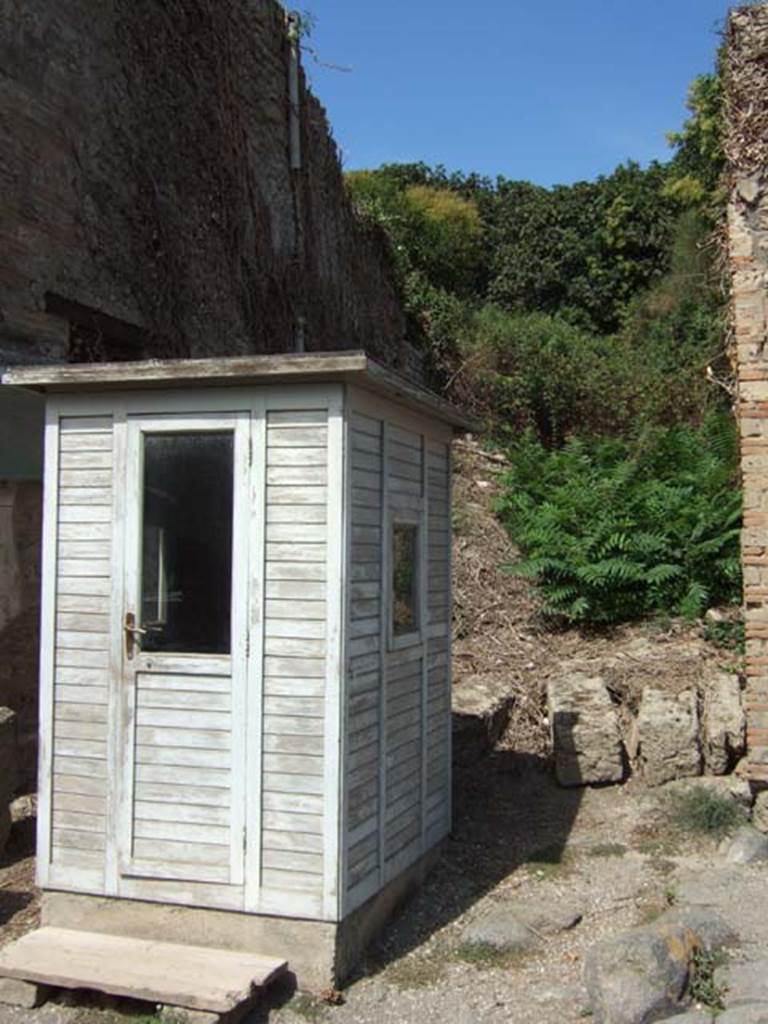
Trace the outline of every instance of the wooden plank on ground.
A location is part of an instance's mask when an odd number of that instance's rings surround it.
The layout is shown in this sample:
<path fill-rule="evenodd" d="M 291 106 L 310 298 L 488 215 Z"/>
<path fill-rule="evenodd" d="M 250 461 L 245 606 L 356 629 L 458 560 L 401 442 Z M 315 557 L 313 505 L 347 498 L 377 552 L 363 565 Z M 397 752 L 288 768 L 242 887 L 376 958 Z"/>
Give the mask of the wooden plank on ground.
<path fill-rule="evenodd" d="M 225 1014 L 255 997 L 255 990 L 265 986 L 287 968 L 286 961 L 250 953 L 124 937 L 43 926 L 0 950 L 0 976 L 60 987 L 90 989 L 114 995 Z"/>

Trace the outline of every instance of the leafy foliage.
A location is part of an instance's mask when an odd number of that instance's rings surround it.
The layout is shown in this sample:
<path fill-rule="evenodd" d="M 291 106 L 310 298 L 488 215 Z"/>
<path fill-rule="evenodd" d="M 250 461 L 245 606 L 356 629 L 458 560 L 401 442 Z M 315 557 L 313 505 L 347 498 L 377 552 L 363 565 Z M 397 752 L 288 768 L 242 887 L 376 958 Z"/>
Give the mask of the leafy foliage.
<path fill-rule="evenodd" d="M 535 578 L 549 612 L 571 622 L 610 622 L 661 610 L 695 616 L 712 603 L 730 600 L 737 593 L 740 508 L 728 390 L 733 371 L 727 356 L 725 295 L 712 245 L 713 228 L 724 215 L 721 66 L 692 82 L 688 100 L 690 116 L 669 138 L 674 153 L 670 162 L 642 168 L 631 161 L 596 180 L 548 189 L 528 182 L 460 173 L 420 163 L 392 164 L 346 176 L 358 208 L 388 232 L 399 270 L 412 338 L 423 346 L 433 384 L 484 421 L 489 437 L 510 450 L 513 466 L 499 512 L 527 556 L 519 569 Z"/>
<path fill-rule="evenodd" d="M 489 226 L 492 252 L 489 298 L 510 310 L 558 311 L 583 327 L 605 333 L 618 329 L 623 309 L 632 296 L 661 276 L 667 267 L 668 250 L 674 223 L 674 206 L 665 195 L 666 170 L 658 163 L 645 170 L 631 163 L 618 167 L 611 176 L 546 190 L 528 183 L 498 181 Z"/>
<path fill-rule="evenodd" d="M 740 492 L 733 486 L 736 458 L 735 432 L 728 418 L 716 417 L 699 430 L 683 427 L 653 431 L 634 448 L 624 440 L 569 440 L 561 449 L 549 452 L 529 435 L 513 451 L 513 468 L 506 477 L 499 513 L 525 555 L 513 570 L 534 579 L 543 597 L 545 613 L 573 622 L 615 622 L 658 611 L 668 611 L 695 618 L 713 602 L 725 603 L 736 599 L 740 576 L 738 539 L 741 510 Z"/>
<path fill-rule="evenodd" d="M 390 236 L 396 261 L 403 277 L 418 272 L 434 286 L 464 296 L 471 295 L 479 287 L 482 225 L 478 209 L 472 200 L 445 189 L 437 189 L 425 184 L 409 184 L 401 189 L 389 175 L 368 171 L 358 171 L 347 174 L 347 186 L 359 209 L 384 227 Z"/>
<path fill-rule="evenodd" d="M 671 166 L 670 178 L 665 189 L 665 194 L 685 205 L 702 205 L 715 197 L 720 200 L 719 185 L 724 166 L 722 115 L 723 105 L 723 91 L 722 74 L 718 72 L 699 76 L 692 81 L 686 103 L 691 115 L 685 122 L 680 132 L 668 132 L 668 141 L 676 150 Z"/>

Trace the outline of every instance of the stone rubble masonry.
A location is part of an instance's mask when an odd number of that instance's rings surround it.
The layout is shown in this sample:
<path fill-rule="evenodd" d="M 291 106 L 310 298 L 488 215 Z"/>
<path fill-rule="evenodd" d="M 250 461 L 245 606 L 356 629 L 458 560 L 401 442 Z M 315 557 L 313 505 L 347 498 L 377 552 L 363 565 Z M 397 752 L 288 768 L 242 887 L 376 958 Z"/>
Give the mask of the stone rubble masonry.
<path fill-rule="evenodd" d="M 41 483 L 30 481 L 0 482 L 0 708 L 8 706 L 17 714 L 17 758 L 18 784 L 27 789 L 34 787 L 36 775 L 38 720 L 37 682 L 38 674 L 41 521 Z"/>
<path fill-rule="evenodd" d="M 746 646 L 747 772 L 753 782 L 768 782 L 768 305 L 765 298 L 768 285 L 768 168 L 760 155 L 768 145 L 765 135 L 765 103 L 742 102 L 744 94 L 751 95 L 750 82 L 759 78 L 768 40 L 768 7 L 764 4 L 732 11 L 727 34 L 726 109 L 730 112 L 727 129 L 730 190 L 728 212 L 728 231 L 734 337 L 738 376 L 738 395 L 744 499 L 744 520 L 742 537 Z"/>
<path fill-rule="evenodd" d="M 323 109 L 300 75 L 301 168 L 292 169 L 290 155 L 289 48 L 284 9 L 274 0 L 206 0 L 190 5 L 178 0 L 149 5 L 127 0 L 0 0 L 0 364 L 69 360 L 71 303 L 90 309 L 120 322 L 144 349 L 134 352 L 129 341 L 93 328 L 77 359 L 219 356 L 295 350 L 301 332 L 307 351 L 363 348 L 381 361 L 404 370 L 418 367 L 419 359 L 405 342 L 405 318 L 393 263 L 384 233 L 359 220 L 347 195 L 337 150 Z"/>
<path fill-rule="evenodd" d="M 574 671 L 547 682 L 548 708 L 557 779 L 561 786 L 574 786 L 621 781 L 625 774 L 624 754 L 617 714 L 602 678 Z"/>
<path fill-rule="evenodd" d="M 9 835 L 11 826 L 10 805 L 17 783 L 16 760 L 16 717 L 13 711 L 5 707 L 0 707 L 0 855 L 1 855 Z"/>
<path fill-rule="evenodd" d="M 649 786 L 657 786 L 676 779 L 698 776 L 701 772 L 702 762 L 699 737 L 699 723 L 697 709 L 697 696 L 695 690 L 685 690 L 677 694 L 647 686 L 643 692 L 636 723 L 638 758 L 644 779 Z"/>

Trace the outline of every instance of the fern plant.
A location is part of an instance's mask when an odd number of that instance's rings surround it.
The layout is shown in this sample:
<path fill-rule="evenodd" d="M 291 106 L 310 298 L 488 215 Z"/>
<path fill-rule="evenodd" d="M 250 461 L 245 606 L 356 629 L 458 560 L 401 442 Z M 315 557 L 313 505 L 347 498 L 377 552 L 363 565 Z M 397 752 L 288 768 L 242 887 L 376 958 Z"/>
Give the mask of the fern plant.
<path fill-rule="evenodd" d="M 511 570 L 534 579 L 543 598 L 545 613 L 574 622 L 611 623 L 662 610 L 694 619 L 713 603 L 728 603 L 738 598 L 740 580 L 739 543 L 741 496 L 737 484 L 737 446 L 733 423 L 723 415 L 713 417 L 699 429 L 684 427 L 652 431 L 633 444 L 620 440 L 570 440 L 563 448 L 549 452 L 529 434 L 511 452 L 512 468 L 506 476 L 497 511 L 524 555 Z"/>

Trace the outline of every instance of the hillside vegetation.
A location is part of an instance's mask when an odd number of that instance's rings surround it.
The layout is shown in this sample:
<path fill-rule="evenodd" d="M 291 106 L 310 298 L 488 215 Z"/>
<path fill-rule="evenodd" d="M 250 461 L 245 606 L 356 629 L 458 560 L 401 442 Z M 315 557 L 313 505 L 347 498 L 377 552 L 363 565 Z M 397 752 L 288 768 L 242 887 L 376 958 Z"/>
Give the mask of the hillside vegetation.
<path fill-rule="evenodd" d="M 348 187 L 360 212 L 386 228 L 397 265 L 413 339 L 423 346 L 434 385 L 483 421 L 487 443 L 504 449 L 511 466 L 497 510 L 524 555 L 516 569 L 532 577 L 542 593 L 544 613 L 566 621 L 607 623 L 663 611 L 697 617 L 711 604 L 734 602 L 739 594 L 737 445 L 731 405 L 733 384 L 727 349 L 727 301 L 720 246 L 724 208 L 721 108 L 723 66 L 695 80 L 689 94 L 690 117 L 670 138 L 672 159 L 643 168 L 631 161 L 595 181 L 551 188 L 417 164 L 392 164 L 347 174 Z"/>

